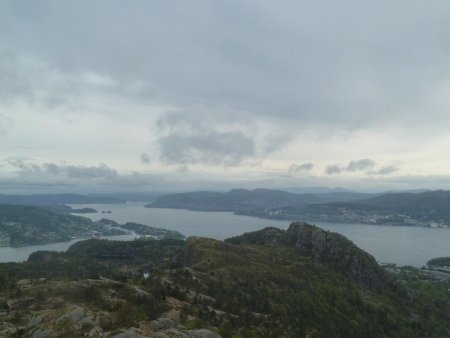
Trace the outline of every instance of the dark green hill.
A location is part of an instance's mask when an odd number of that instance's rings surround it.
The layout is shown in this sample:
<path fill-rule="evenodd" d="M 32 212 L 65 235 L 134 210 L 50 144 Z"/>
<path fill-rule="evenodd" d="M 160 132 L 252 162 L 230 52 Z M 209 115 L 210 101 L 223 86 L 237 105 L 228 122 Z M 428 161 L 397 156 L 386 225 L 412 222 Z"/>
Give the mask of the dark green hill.
<path fill-rule="evenodd" d="M 393 275 L 379 267 L 373 258 L 344 237 L 304 223 L 293 223 L 287 231 L 270 228 L 229 239 L 224 242 L 205 238 L 191 237 L 187 241 L 167 240 L 140 240 L 125 242 L 91 240 L 78 243 L 65 253 L 40 252 L 33 254 L 27 262 L 20 264 L 0 264 L 0 330 L 0 334 L 10 338 L 19 330 L 24 337 L 43 330 L 51 336 L 84 336 L 94 332 L 99 336 L 114 336 L 123 332 L 134 337 L 173 336 L 202 337 L 272 337 L 412 337 L 450 337 L 450 309 L 439 285 L 439 292 L 422 293 L 422 290 L 438 290 L 439 280 L 430 279 L 419 285 L 419 270 L 408 270 L 406 285 L 396 279 L 403 274 Z"/>
<path fill-rule="evenodd" d="M 371 256 L 353 244 L 352 242 L 342 235 L 324 230 L 309 224 L 297 222 L 299 223 L 292 223 L 287 231 L 275 228 L 268 228 L 228 239 L 227 242 L 240 245 L 247 244 L 267 245 L 277 247 L 285 247 L 294 248 L 303 256 L 310 257 L 330 265 L 333 269 L 338 268 L 346 272 L 353 282 L 364 287 L 371 288 L 385 288 L 393 286 L 392 279 L 388 277 L 384 270 L 380 269 L 375 259 Z"/>

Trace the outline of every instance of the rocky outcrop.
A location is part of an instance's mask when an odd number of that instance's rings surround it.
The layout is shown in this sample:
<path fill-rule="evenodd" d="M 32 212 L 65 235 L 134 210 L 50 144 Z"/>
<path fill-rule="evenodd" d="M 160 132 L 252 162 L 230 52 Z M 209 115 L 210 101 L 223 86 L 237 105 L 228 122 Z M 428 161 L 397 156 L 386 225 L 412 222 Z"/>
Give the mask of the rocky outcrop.
<path fill-rule="evenodd" d="M 176 326 L 175 322 L 169 319 L 165 318 L 159 318 L 150 322 L 150 328 L 154 330 L 154 331 L 158 331 L 168 329 L 174 328 Z"/>
<path fill-rule="evenodd" d="M 336 233 L 325 231 L 312 225 L 305 223 L 292 223 L 285 233 L 284 242 L 286 245 L 294 247 L 304 255 L 330 264 L 339 268 L 347 273 L 352 280 L 358 284 L 368 288 L 380 288 L 392 282 L 391 278 L 378 265 L 375 259 L 369 254 L 359 248 L 344 236 Z"/>
<path fill-rule="evenodd" d="M 368 288 L 381 288 L 387 286 L 394 286 L 392 278 L 383 270 L 379 267 L 375 259 L 369 254 L 359 248 L 352 242 L 342 235 L 324 230 L 304 222 L 297 222 L 291 224 L 286 231 L 275 228 L 266 228 L 259 231 L 244 234 L 241 236 L 231 238 L 225 241 L 235 244 L 259 244 L 277 246 L 285 246 L 292 247 L 299 251 L 302 255 L 313 258 L 330 265 L 346 274 L 351 280 L 361 286 Z"/>

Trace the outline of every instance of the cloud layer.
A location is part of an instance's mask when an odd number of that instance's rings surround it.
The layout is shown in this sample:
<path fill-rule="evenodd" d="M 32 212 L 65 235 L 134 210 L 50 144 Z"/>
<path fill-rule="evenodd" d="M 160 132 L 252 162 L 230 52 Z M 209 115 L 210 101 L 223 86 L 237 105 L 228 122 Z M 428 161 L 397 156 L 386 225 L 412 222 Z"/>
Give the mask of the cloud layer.
<path fill-rule="evenodd" d="M 212 177 L 241 181 L 264 178 L 265 173 L 295 177 L 300 185 L 340 184 L 345 177 L 349 186 L 363 184 L 365 180 L 391 177 L 443 177 L 450 169 L 450 161 L 446 161 L 450 138 L 446 127 L 450 122 L 450 41 L 447 33 L 450 29 L 450 4 L 442 0 L 430 4 L 422 1 L 380 1 L 374 2 L 321 0 L 317 1 L 190 1 L 138 0 L 131 3 L 115 0 L 65 2 L 44 0 L 38 2 L 2 1 L 0 6 L 0 153 L 5 158 L 16 156 L 34 158 L 35 162 L 9 163 L 0 177 L 35 174 L 42 180 L 51 179 L 105 182 L 136 182 L 149 179 L 148 171 L 162 175 Z"/>
<path fill-rule="evenodd" d="M 85 188 L 90 185 L 101 186 L 112 186 L 126 188 L 134 188 L 143 185 L 149 187 L 154 183 L 161 179 L 158 175 L 133 172 L 128 174 L 122 174 L 106 165 L 102 164 L 95 166 L 88 166 L 68 164 L 61 164 L 49 163 L 37 164 L 27 159 L 10 159 L 6 161 L 11 167 L 15 168 L 18 179 L 26 183 L 33 185 L 73 186 L 79 184 L 83 185 Z M 14 178 L 9 180 L 13 182 L 17 179 Z"/>
<path fill-rule="evenodd" d="M 449 62 L 447 55 L 448 40 L 443 32 L 448 31 L 450 24 L 443 20 L 450 11 L 448 4 L 438 0 L 435 11 L 428 4 L 404 0 L 394 3 L 385 1 L 363 4 L 352 1 L 337 3 L 332 1 L 302 2 L 285 1 L 284 5 L 261 1 L 197 2 L 138 1 L 132 6 L 119 1 L 82 1 L 75 3 L 45 1 L 32 5 L 9 1 L 1 3 L 4 22 L 1 59 L 3 79 L 1 85 L 3 96 L 19 96 L 58 102 L 70 93 L 94 88 L 134 96 L 139 99 L 186 107 L 200 104 L 211 107 L 218 103 L 257 115 L 293 120 L 301 119 L 303 124 L 331 124 L 349 127 L 369 124 L 378 120 L 390 121 L 415 114 L 407 123 L 416 123 L 420 109 L 435 107 L 429 114 L 443 116 L 444 109 L 438 109 L 440 90 L 448 85 L 446 76 Z"/>

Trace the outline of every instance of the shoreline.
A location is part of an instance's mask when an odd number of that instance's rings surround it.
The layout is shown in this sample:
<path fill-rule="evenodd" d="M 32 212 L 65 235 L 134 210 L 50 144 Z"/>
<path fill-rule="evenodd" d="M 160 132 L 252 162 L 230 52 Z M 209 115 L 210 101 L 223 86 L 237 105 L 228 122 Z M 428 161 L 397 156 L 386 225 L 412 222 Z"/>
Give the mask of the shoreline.
<path fill-rule="evenodd" d="M 144 208 L 153 209 L 163 209 L 184 210 L 194 212 L 209 212 L 213 213 L 216 212 L 231 213 L 238 216 L 244 216 L 261 219 L 278 221 L 299 222 L 297 221 L 313 223 L 317 222 L 322 223 L 345 224 L 365 225 L 372 226 L 402 227 L 409 227 L 413 228 L 417 227 L 421 228 L 440 229 L 450 229 L 450 225 L 442 226 L 431 226 L 425 223 L 417 224 L 393 223 L 382 223 L 378 224 L 374 223 L 366 223 L 362 221 L 348 220 L 323 220 L 307 218 L 275 217 L 266 217 L 258 215 L 254 215 L 247 213 L 238 211 L 228 210 L 212 210 L 192 209 L 188 208 L 168 207 L 161 207 L 149 206 L 148 204 L 143 206 Z"/>

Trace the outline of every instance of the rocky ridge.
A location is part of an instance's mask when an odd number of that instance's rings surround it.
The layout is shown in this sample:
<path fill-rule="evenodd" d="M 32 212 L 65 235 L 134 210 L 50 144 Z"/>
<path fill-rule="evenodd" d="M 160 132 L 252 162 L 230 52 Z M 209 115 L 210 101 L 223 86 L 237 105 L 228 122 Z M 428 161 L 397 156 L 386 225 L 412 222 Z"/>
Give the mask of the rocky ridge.
<path fill-rule="evenodd" d="M 314 258 L 322 262 L 341 269 L 347 273 L 351 280 L 364 287 L 369 288 L 382 288 L 387 286 L 399 288 L 394 283 L 392 278 L 382 269 L 378 265 L 375 259 L 369 254 L 359 248 L 352 242 L 344 236 L 337 233 L 326 231 L 315 226 L 304 222 L 297 222 L 291 224 L 286 231 L 276 228 L 267 228 L 228 239 L 226 242 L 240 245 L 251 244 L 255 244 L 275 246 L 285 246 L 292 247 L 299 251 L 302 255 Z"/>

